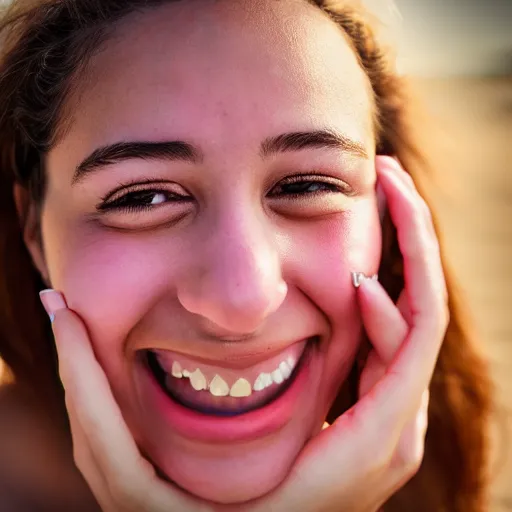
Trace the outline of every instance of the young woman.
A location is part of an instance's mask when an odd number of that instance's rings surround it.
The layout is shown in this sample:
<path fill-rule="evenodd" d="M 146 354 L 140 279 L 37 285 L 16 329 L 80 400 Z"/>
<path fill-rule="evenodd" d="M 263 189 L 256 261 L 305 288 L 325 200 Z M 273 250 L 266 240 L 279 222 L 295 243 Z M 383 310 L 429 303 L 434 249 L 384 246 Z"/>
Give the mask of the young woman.
<path fill-rule="evenodd" d="M 2 482 L 7 502 L 28 510 L 93 510 L 98 505 L 105 511 L 231 510 L 474 511 L 485 510 L 490 389 L 486 368 L 471 344 L 471 331 L 448 269 L 443 264 L 432 216 L 415 184 L 429 179 L 428 147 L 419 147 L 404 79 L 396 75 L 389 52 L 380 46 L 360 5 L 355 1 L 243 0 L 234 2 L 206 0 L 17 0 L 4 16 L 0 70 L 1 246 L 1 353 L 12 376 L 2 395 Z"/>

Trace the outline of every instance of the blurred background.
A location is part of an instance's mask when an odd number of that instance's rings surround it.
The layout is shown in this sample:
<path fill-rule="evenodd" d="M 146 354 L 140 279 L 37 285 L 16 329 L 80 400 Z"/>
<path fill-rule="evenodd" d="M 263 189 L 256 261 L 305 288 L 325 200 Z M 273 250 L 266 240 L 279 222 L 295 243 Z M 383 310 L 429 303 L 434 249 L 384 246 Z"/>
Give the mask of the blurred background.
<path fill-rule="evenodd" d="M 428 112 L 434 118 L 435 140 L 441 143 L 444 157 L 438 161 L 438 171 L 446 180 L 446 188 L 435 191 L 432 198 L 441 212 L 441 224 L 451 263 L 469 300 L 482 341 L 482 347 L 489 360 L 497 388 L 498 414 L 494 436 L 495 472 L 491 512 L 512 511 L 512 162 L 512 0 L 364 0 L 389 27 L 385 34 L 397 46 L 399 69 L 415 77 Z"/>
<path fill-rule="evenodd" d="M 442 158 L 436 161 L 446 189 L 436 191 L 431 195 L 441 213 L 441 223 L 451 265 L 457 274 L 470 303 L 480 335 L 482 347 L 489 360 L 497 390 L 497 421 L 494 431 L 494 451 L 495 471 L 491 512 L 512 511 L 512 0 L 366 0 L 390 29 L 388 35 L 398 47 L 398 62 L 400 70 L 415 77 L 428 112 L 434 119 L 435 141 L 441 144 Z"/>

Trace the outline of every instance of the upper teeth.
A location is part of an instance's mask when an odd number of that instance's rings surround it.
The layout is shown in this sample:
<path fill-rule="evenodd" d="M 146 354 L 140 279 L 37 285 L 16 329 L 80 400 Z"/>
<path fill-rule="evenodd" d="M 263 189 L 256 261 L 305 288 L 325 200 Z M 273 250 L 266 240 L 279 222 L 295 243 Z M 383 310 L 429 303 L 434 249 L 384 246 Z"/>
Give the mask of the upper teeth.
<path fill-rule="evenodd" d="M 198 367 L 195 371 L 190 374 L 189 379 L 192 386 L 196 391 L 203 390 L 207 389 L 207 384 L 206 379 L 202 372 L 201 372 L 199 368 Z"/>
<path fill-rule="evenodd" d="M 215 376 L 210 383 L 209 388 L 211 394 L 215 396 L 227 396 L 230 390 L 228 384 L 219 375 L 215 375 Z"/>
<path fill-rule="evenodd" d="M 297 362 L 290 356 L 286 361 L 282 361 L 277 369 L 269 373 L 262 372 L 258 376 L 252 386 L 248 380 L 244 378 L 240 378 L 230 387 L 226 381 L 217 373 L 208 384 L 206 377 L 198 367 L 192 372 L 182 368 L 179 362 L 174 361 L 172 365 L 172 369 L 171 373 L 174 378 L 189 378 L 191 386 L 197 391 L 204 390 L 209 390 L 212 395 L 218 396 L 246 397 L 251 395 L 253 390 L 260 391 L 274 383 L 279 384 L 290 377 Z"/>
<path fill-rule="evenodd" d="M 181 378 L 183 375 L 182 369 L 180 364 L 179 363 L 175 361 L 172 366 L 172 376 L 177 378 Z"/>
<path fill-rule="evenodd" d="M 235 397 L 243 397 L 248 396 L 252 393 L 250 382 L 243 378 L 239 378 L 233 385 L 230 390 L 230 396 Z"/>

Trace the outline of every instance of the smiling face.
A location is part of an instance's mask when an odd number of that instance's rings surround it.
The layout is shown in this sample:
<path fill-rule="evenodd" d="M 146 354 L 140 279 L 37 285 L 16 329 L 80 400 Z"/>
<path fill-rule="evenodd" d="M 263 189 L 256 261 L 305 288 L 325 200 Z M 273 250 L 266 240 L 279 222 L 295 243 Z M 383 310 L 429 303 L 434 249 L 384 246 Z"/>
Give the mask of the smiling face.
<path fill-rule="evenodd" d="M 284 479 L 305 442 L 320 429 L 334 397 L 351 368 L 361 337 L 361 325 L 350 271 L 377 272 L 382 240 L 375 196 L 374 140 L 368 80 L 341 31 L 317 9 L 302 1 L 281 2 L 180 2 L 128 17 L 117 24 L 100 51 L 91 60 L 84 86 L 71 105 L 71 128 L 47 155 L 48 189 L 42 213 L 42 232 L 47 270 L 53 287 L 63 291 L 69 305 L 86 321 L 96 353 L 141 450 L 177 485 L 204 499 L 227 503 L 244 501 L 267 493 Z"/>

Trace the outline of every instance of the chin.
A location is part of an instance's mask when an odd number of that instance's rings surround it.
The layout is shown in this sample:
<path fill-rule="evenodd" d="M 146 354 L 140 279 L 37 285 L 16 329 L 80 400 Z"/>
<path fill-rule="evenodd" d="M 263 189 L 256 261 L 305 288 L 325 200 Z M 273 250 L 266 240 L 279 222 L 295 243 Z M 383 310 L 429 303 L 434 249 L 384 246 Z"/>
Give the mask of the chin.
<path fill-rule="evenodd" d="M 260 498 L 273 490 L 284 481 L 308 437 L 304 432 L 294 432 L 291 427 L 266 439 L 249 443 L 240 443 L 239 445 L 218 447 L 178 446 L 169 449 L 169 457 L 162 457 L 160 453 L 159 467 L 173 483 L 198 498 L 220 504 L 239 504 Z"/>

